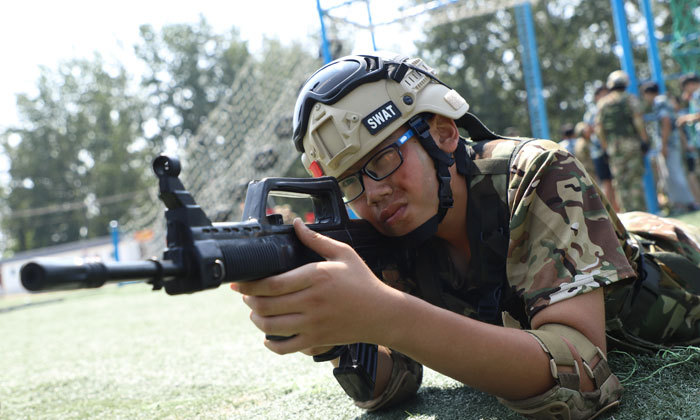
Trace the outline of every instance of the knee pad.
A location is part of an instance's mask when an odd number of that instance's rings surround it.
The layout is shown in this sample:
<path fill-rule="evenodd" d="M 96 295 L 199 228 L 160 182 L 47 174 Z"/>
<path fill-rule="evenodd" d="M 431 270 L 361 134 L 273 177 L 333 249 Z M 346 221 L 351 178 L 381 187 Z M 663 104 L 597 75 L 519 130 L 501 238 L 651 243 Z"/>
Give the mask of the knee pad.
<path fill-rule="evenodd" d="M 374 399 L 367 401 L 355 401 L 355 405 L 368 411 L 373 411 L 392 406 L 414 396 L 421 385 L 423 369 L 421 364 L 398 352 L 391 350 L 391 358 L 393 362 L 391 375 L 388 383 L 383 393 Z"/>

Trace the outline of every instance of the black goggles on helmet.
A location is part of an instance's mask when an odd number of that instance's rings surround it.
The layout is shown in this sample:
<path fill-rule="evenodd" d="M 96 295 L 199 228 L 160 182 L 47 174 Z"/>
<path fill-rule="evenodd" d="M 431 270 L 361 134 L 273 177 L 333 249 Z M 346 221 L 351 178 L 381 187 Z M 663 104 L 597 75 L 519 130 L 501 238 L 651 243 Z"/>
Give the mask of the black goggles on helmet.
<path fill-rule="evenodd" d="M 380 57 L 365 55 L 344 57 L 327 64 L 313 74 L 305 83 L 300 90 L 294 111 L 293 120 L 293 138 L 297 151 L 304 153 L 303 139 L 306 132 L 311 111 L 315 103 L 332 104 L 340 100 L 359 85 L 390 78 L 399 84 L 409 69 L 417 71 L 444 85 L 440 80 L 430 73 L 424 70 L 408 64 L 385 60 Z"/>

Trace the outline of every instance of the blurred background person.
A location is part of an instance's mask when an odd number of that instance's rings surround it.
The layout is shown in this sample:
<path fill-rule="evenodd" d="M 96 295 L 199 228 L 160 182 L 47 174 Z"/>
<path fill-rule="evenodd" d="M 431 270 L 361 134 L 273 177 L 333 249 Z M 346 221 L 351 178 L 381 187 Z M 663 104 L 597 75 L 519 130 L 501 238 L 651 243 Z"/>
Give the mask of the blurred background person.
<path fill-rule="evenodd" d="M 574 150 L 574 146 L 576 141 L 576 137 L 574 134 L 574 127 L 571 123 L 567 123 L 562 126 L 560 131 L 561 135 L 561 138 L 558 144 L 572 154 L 575 154 Z"/>
<path fill-rule="evenodd" d="M 679 124 L 678 122 L 683 116 L 688 114 L 688 108 L 684 108 L 682 104 L 684 103 L 680 96 L 672 95 L 669 98 L 676 112 L 677 116 L 676 124 L 682 149 L 684 152 L 684 160 L 688 183 L 691 190 L 697 203 L 700 203 L 700 171 L 698 168 L 698 145 L 693 136 L 694 132 L 688 124 Z"/>
<path fill-rule="evenodd" d="M 596 117 L 595 130 L 603 148 L 607 152 L 616 192 L 618 196 L 621 209 L 625 211 L 646 211 L 646 206 L 643 183 L 644 167 L 644 156 L 649 149 L 649 140 L 644 123 L 640 103 L 636 97 L 625 91 L 630 80 L 624 71 L 618 70 L 611 73 L 607 80 L 606 85 L 610 92 L 600 100 Z"/>
<path fill-rule="evenodd" d="M 660 141 L 659 152 L 659 173 L 663 174 L 665 190 L 668 200 L 670 214 L 680 214 L 697 209 L 697 204 L 688 184 L 683 162 L 683 153 L 680 139 L 676 125 L 676 113 L 673 106 L 666 96 L 659 94 L 659 85 L 655 82 L 648 82 L 642 85 L 642 95 L 645 102 L 651 106 L 652 113 L 656 126 L 656 130 Z"/>
<path fill-rule="evenodd" d="M 684 115 L 678 117 L 676 123 L 687 137 L 687 142 L 689 150 L 694 151 L 700 150 L 700 78 L 695 72 L 681 76 L 680 80 L 682 100 L 688 102 L 688 112 Z M 696 168 L 697 155 L 691 152 L 685 160 L 693 167 L 688 169 L 690 173 L 689 178 L 692 178 L 694 183 L 700 183 L 700 169 Z"/>
<path fill-rule="evenodd" d="M 602 189 L 604 194 L 616 212 L 620 212 L 620 208 L 618 202 L 613 181 L 613 176 L 609 166 L 609 159 L 607 153 L 603 148 L 595 131 L 595 118 L 597 114 L 598 106 L 599 101 L 610 92 L 604 84 L 599 86 L 595 89 L 593 103 L 584 115 L 584 122 L 589 126 L 589 130 L 591 134 L 590 141 L 590 154 L 594 167 L 594 173 Z"/>
<path fill-rule="evenodd" d="M 682 99 L 688 102 L 688 114 L 678 118 L 676 123 L 680 126 L 687 125 L 691 128 L 692 139 L 689 139 L 692 144 L 697 147 L 700 140 L 697 136 L 700 136 L 700 77 L 696 74 L 691 73 L 683 76 L 680 78 L 680 82 L 682 91 Z"/>
<path fill-rule="evenodd" d="M 591 178 L 594 179 L 595 171 L 595 167 L 591 155 L 591 136 L 593 129 L 584 121 L 579 121 L 574 128 L 574 134 L 576 138 L 574 145 L 574 154 L 584 167 L 584 168 Z"/>

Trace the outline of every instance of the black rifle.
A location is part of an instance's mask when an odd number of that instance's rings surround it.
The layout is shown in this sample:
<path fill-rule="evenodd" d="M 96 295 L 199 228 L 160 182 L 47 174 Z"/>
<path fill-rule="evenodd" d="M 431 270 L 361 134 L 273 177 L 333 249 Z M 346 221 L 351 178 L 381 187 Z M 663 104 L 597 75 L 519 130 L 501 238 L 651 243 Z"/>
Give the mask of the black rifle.
<path fill-rule="evenodd" d="M 159 197 L 167 208 L 165 215 L 167 224 L 166 247 L 162 260 L 154 259 L 136 262 L 86 262 L 81 264 L 54 262 L 29 262 L 21 268 L 21 282 L 30 291 L 59 290 L 100 287 L 108 282 L 119 282 L 127 280 L 144 280 L 156 290 L 163 288 L 170 295 L 195 292 L 218 287 L 222 283 L 254 280 L 291 270 L 307 263 L 322 260 L 319 255 L 306 247 L 298 240 L 292 226 L 283 224 L 282 216 L 278 214 L 266 215 L 268 196 L 272 191 L 308 196 L 312 200 L 315 222 L 308 225 L 312 230 L 339 241 L 349 244 L 379 277 L 383 268 L 391 266 L 404 270 L 408 263 L 407 253 L 391 239 L 380 234 L 366 221 L 349 219 L 337 182 L 332 177 L 312 178 L 268 178 L 250 183 L 241 222 L 212 223 L 178 178 L 181 167 L 177 159 L 160 155 L 153 162 L 153 169 L 159 180 Z M 370 399 L 377 364 L 352 357 L 351 370 L 356 370 L 359 376 L 349 375 L 350 380 L 339 380 L 344 388 L 357 389 L 357 378 L 372 378 L 363 395 L 352 395 L 358 399 Z M 341 366 L 346 377 L 348 366 Z M 270 339 L 286 339 L 270 335 Z M 376 345 L 371 353 L 376 356 Z"/>

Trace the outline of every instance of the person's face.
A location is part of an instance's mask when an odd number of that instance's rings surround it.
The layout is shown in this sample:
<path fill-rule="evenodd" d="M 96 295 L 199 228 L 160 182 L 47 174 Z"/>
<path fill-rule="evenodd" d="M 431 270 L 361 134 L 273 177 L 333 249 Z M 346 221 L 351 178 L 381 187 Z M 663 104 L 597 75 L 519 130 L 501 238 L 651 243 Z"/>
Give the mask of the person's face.
<path fill-rule="evenodd" d="M 593 131 L 592 125 L 586 124 L 582 132 L 582 137 L 587 140 L 589 140 Z"/>
<path fill-rule="evenodd" d="M 683 88 L 682 94 L 682 98 L 685 102 L 690 100 L 693 93 L 700 87 L 700 83 L 690 82 L 691 83 L 686 83 L 686 84 Z"/>
<path fill-rule="evenodd" d="M 601 99 L 606 96 L 609 92 L 607 89 L 602 89 L 604 90 L 601 90 L 596 94 L 594 98 L 594 102 L 596 103 Z"/>
<path fill-rule="evenodd" d="M 657 96 L 653 93 L 649 92 L 643 92 L 642 96 L 643 96 L 644 101 L 649 104 L 652 104 L 655 96 Z"/>
<path fill-rule="evenodd" d="M 437 197 L 437 179 L 432 159 L 427 155 L 415 136 L 399 148 L 404 160 L 397 170 L 386 178 L 376 181 L 363 173 L 362 178 L 365 190 L 358 198 L 349 203 L 352 209 L 358 216 L 368 221 L 381 233 L 388 236 L 400 236 L 411 232 L 437 213 L 438 202 Z M 395 131 L 381 144 L 339 178 L 340 179 L 359 170 L 365 163 L 379 151 L 396 141 L 407 129 L 403 127 Z"/>

